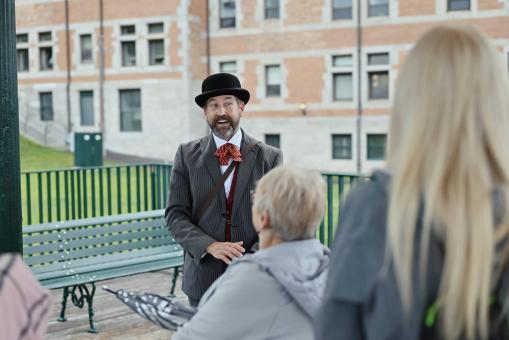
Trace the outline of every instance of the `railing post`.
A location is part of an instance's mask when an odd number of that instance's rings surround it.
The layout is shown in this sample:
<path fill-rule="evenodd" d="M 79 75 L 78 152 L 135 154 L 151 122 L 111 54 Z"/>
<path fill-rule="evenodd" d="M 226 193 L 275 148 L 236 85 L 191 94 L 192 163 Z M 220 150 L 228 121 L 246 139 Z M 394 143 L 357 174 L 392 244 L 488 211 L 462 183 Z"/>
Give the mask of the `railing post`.
<path fill-rule="evenodd" d="M 21 200 L 19 147 L 19 128 L 17 84 L 16 45 L 15 22 L 15 0 L 0 0 L 0 12 L 2 16 L 0 23 L 0 149 L 1 155 L 0 162 L 2 169 L 2 176 L 0 176 L 0 253 L 7 252 L 22 252 L 22 229 Z"/>

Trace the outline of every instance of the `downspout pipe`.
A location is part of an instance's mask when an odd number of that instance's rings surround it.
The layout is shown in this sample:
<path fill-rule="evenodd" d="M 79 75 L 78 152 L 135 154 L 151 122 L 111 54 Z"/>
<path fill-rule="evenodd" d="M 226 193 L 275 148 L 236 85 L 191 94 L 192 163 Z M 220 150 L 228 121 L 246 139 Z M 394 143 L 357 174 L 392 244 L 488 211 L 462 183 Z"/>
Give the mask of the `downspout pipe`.
<path fill-rule="evenodd" d="M 105 155 L 106 146 L 105 141 L 105 123 L 104 100 L 104 93 L 105 71 L 105 61 L 104 38 L 104 7 L 103 0 L 99 0 L 99 58 L 99 96 L 100 118 L 100 130 L 102 137 L 102 141 L 103 149 L 102 153 Z"/>
<path fill-rule="evenodd" d="M 66 44 L 66 71 L 67 75 L 66 80 L 66 99 L 67 121 L 67 131 L 69 139 L 72 131 L 71 110 L 71 100 L 70 95 L 71 77 L 70 42 L 69 17 L 69 5 L 68 0 L 65 0 L 65 22 Z"/>
<path fill-rule="evenodd" d="M 357 7 L 357 123 L 357 172 L 360 174 L 362 171 L 362 161 L 361 157 L 362 153 L 361 151 L 362 141 L 362 116 L 363 112 L 362 101 L 363 96 L 362 95 L 362 35 L 362 19 L 361 12 L 362 14 L 361 5 L 362 1 L 356 1 Z"/>
<path fill-rule="evenodd" d="M 210 50 L 210 24 L 209 15 L 210 17 L 209 8 L 209 1 L 205 0 L 206 6 L 206 47 L 207 67 L 207 76 L 210 75 L 211 71 Z"/>

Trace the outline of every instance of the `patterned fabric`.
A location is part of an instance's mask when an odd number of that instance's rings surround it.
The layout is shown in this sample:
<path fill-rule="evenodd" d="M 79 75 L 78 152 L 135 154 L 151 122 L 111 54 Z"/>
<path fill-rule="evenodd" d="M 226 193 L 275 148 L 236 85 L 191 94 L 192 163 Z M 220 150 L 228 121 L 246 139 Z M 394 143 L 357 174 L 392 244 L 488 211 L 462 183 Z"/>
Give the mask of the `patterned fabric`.
<path fill-rule="evenodd" d="M 230 143 L 227 143 L 218 148 L 214 154 L 218 158 L 220 165 L 224 166 L 228 164 L 230 159 L 231 159 L 235 162 L 240 162 L 242 161 L 241 154 L 239 150 L 235 145 Z"/>
<path fill-rule="evenodd" d="M 10 253 L 0 254 L 0 339 L 13 339 L 30 340 L 43 339 L 45 334 L 51 309 L 52 296 L 48 290 L 41 287 L 39 283 L 30 271 L 25 265 L 19 255 Z"/>

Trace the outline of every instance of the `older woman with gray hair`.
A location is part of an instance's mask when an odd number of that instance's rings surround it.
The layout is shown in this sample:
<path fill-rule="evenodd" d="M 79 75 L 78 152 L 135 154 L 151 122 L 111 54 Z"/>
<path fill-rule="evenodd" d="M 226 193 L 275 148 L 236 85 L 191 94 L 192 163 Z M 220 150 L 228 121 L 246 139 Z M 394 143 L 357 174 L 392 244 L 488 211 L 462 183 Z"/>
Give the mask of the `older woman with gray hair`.
<path fill-rule="evenodd" d="M 260 250 L 254 254 L 246 255 L 234 261 L 227 270 L 207 291 L 200 302 L 197 314 L 173 336 L 173 340 L 201 339 L 313 339 L 312 319 L 321 302 L 329 260 L 329 250 L 313 237 L 316 229 L 324 215 L 324 182 L 319 173 L 283 166 L 275 169 L 264 176 L 258 184 L 253 199 L 252 215 L 254 227 L 259 234 Z"/>

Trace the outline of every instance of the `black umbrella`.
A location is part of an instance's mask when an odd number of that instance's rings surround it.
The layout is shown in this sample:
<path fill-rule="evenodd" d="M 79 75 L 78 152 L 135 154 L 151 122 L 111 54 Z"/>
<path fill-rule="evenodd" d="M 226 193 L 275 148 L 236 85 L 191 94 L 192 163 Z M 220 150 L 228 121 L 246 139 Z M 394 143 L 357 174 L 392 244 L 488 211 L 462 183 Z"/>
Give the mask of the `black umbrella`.
<path fill-rule="evenodd" d="M 101 287 L 107 291 L 114 294 L 134 311 L 143 317 L 149 320 L 163 328 L 174 331 L 192 318 L 197 310 L 196 308 L 161 296 L 156 294 L 141 292 L 130 292 L 120 289 L 116 291 L 111 289 L 106 286 Z"/>

